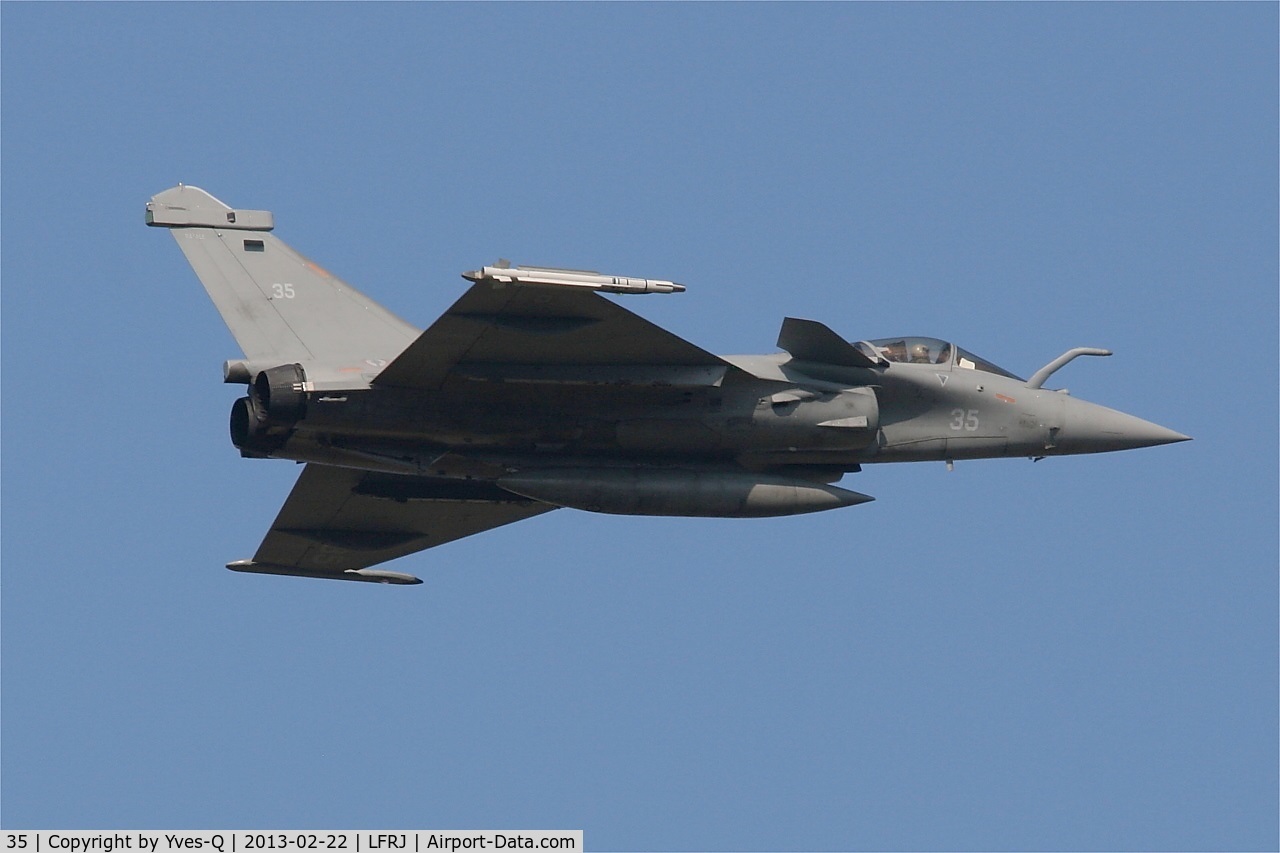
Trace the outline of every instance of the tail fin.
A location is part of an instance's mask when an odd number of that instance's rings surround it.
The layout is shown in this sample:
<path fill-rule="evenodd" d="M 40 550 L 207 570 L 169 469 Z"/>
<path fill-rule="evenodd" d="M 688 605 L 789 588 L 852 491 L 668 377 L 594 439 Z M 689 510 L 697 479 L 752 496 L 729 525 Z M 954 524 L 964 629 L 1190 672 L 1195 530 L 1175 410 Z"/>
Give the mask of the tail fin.
<path fill-rule="evenodd" d="M 269 232 L 275 225 L 270 211 L 233 210 L 200 188 L 181 185 L 155 195 L 147 206 L 147 225 L 168 227 L 249 361 L 279 364 L 292 361 L 358 362 L 393 359 L 415 339 L 420 331 L 297 253 Z"/>

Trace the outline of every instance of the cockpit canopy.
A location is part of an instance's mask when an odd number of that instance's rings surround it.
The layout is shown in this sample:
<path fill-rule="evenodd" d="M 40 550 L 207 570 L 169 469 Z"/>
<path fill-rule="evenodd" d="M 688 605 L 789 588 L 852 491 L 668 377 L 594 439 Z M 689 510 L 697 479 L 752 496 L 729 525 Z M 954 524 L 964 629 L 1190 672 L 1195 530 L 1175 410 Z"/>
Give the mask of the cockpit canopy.
<path fill-rule="evenodd" d="M 901 337 L 858 342 L 856 346 L 868 356 L 882 358 L 890 362 L 924 364 L 978 370 L 1020 380 L 1021 378 L 968 351 L 936 338 L 922 337 Z"/>

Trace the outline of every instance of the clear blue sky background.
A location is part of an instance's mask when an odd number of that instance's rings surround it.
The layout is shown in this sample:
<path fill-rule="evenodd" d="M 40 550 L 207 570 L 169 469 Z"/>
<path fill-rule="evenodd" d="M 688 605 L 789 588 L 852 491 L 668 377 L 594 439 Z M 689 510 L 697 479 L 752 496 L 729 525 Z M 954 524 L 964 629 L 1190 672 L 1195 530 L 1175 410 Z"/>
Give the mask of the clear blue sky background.
<path fill-rule="evenodd" d="M 3 4 L 3 822 L 6 827 L 580 828 L 592 849 L 1276 849 L 1277 830 L 1277 4 L 703 5 Z M 1072 345 L 1110 346 L 1113 359 L 1077 361 L 1056 377 L 1077 395 L 1194 435 L 1194 443 L 1095 457 L 872 467 L 844 483 L 879 500 L 841 512 L 759 521 L 618 518 L 563 511 L 402 560 L 426 585 L 404 588 L 234 575 L 222 564 L 251 555 L 298 472 L 292 463 L 242 460 L 227 441 L 226 416 L 239 388 L 220 385 L 220 362 L 240 354 L 170 237 L 142 225 L 145 200 L 182 180 L 240 207 L 273 209 L 281 238 L 422 327 L 463 292 L 458 272 L 501 257 L 686 281 L 686 295 L 627 300 L 627 306 L 714 352 L 771 352 L 783 315 L 819 318 L 852 339 L 907 333 L 942 335 L 1024 376 Z"/>

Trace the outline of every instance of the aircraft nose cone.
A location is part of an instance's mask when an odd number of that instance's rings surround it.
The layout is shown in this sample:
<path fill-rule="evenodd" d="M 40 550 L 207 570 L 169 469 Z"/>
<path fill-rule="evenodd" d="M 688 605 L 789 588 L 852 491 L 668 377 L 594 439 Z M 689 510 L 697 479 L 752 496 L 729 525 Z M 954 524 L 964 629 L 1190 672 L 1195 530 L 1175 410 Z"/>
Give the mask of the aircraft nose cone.
<path fill-rule="evenodd" d="M 1064 423 L 1055 442 L 1061 453 L 1083 453 L 1104 452 L 1155 446 L 1191 440 L 1191 437 L 1148 421 L 1098 405 L 1072 399 L 1065 413 Z"/>

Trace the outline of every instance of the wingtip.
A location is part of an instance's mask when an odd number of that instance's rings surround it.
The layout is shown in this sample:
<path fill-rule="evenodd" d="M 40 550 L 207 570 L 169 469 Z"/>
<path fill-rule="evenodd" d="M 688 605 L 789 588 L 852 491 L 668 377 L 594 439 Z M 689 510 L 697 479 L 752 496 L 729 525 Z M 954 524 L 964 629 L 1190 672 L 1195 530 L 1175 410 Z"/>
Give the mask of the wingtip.
<path fill-rule="evenodd" d="M 261 563 L 250 559 L 236 561 L 226 564 L 226 568 L 238 572 L 350 581 L 368 582 L 399 585 L 418 585 L 424 582 L 418 577 L 405 573 L 373 568 L 349 569 L 340 571 L 305 568 L 268 563 Z"/>
<path fill-rule="evenodd" d="M 416 585 L 424 583 L 421 579 L 410 574 L 385 570 L 365 568 L 367 569 L 348 569 L 343 573 L 347 575 L 358 575 L 356 579 L 389 584 L 408 585 Z"/>

